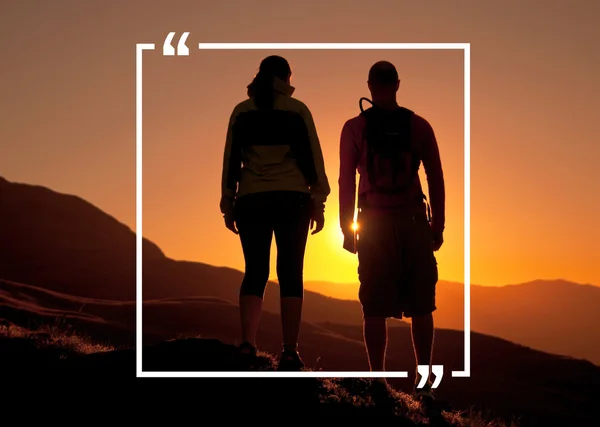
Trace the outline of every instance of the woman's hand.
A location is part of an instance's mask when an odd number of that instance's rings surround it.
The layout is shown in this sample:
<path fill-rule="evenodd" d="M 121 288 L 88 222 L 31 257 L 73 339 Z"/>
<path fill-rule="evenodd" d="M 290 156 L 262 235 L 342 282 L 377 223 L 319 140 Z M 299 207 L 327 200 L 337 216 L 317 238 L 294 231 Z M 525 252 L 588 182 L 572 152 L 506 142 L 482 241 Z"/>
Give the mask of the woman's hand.
<path fill-rule="evenodd" d="M 225 215 L 224 217 L 225 225 L 227 228 L 235 234 L 239 234 L 239 233 L 236 227 L 235 221 L 232 215 Z"/>
<path fill-rule="evenodd" d="M 314 227 L 314 229 L 311 234 L 313 235 L 319 233 L 324 227 L 325 218 L 324 217 L 324 212 L 315 212 L 313 211 L 312 215 L 311 213 L 310 227 L 311 231 Z"/>
<path fill-rule="evenodd" d="M 313 201 L 313 204 L 311 208 L 310 227 L 311 231 L 314 227 L 314 229 L 311 234 L 313 235 L 319 233 L 324 227 L 325 218 L 324 217 L 324 205 L 319 206 L 315 206 Z"/>

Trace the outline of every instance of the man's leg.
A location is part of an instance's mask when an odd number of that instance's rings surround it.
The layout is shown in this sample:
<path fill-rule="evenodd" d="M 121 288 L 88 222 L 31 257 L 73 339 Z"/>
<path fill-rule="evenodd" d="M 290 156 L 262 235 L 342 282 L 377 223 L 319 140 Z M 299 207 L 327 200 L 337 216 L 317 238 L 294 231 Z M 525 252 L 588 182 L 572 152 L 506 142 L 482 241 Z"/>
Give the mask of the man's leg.
<path fill-rule="evenodd" d="M 432 353 L 434 338 L 434 328 L 433 313 L 417 316 L 412 316 L 411 328 L 411 332 L 414 352 L 417 365 L 427 365 L 431 368 Z"/>
<path fill-rule="evenodd" d="M 360 230 L 357 248 L 359 265 L 358 270 L 360 284 L 359 297 L 362 306 L 364 322 L 363 327 L 364 339 L 371 371 L 384 371 L 388 336 L 386 318 L 401 315 L 401 311 L 398 305 L 398 289 L 396 282 L 397 253 L 393 236 L 393 217 L 386 215 L 378 215 L 362 212 L 359 218 Z"/>
<path fill-rule="evenodd" d="M 367 351 L 368 359 L 371 371 L 385 371 L 385 360 L 387 344 L 387 325 L 385 317 L 365 317 L 363 325 L 364 337 L 365 344 Z"/>
<path fill-rule="evenodd" d="M 407 230 L 405 243 L 407 257 L 406 264 L 408 268 L 410 280 L 408 284 L 407 305 L 406 315 L 411 317 L 411 332 L 416 364 L 428 366 L 427 381 L 430 380 L 432 357 L 434 342 L 434 326 L 433 313 L 436 309 L 435 295 L 438 278 L 437 262 L 433 250 L 433 238 L 429 223 L 424 219 L 416 222 Z M 420 376 L 417 371 L 416 383 L 419 383 Z"/>

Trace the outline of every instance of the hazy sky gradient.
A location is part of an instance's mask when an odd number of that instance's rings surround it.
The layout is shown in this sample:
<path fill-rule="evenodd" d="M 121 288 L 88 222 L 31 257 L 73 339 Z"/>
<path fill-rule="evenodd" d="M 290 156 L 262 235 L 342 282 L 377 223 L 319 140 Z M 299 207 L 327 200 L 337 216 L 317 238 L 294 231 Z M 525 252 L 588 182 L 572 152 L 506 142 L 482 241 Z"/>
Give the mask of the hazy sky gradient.
<path fill-rule="evenodd" d="M 0 174 L 9 180 L 37 184 L 83 197 L 135 229 L 135 43 L 156 43 L 157 50 L 144 53 L 144 233 L 172 257 L 243 269 L 243 258 L 237 237 L 225 229 L 218 208 L 223 147 L 227 121 L 234 105 L 245 98 L 245 86 L 252 79 L 263 56 L 279 52 L 291 62 L 296 95 L 313 111 L 333 192 L 326 209 L 326 230 L 308 240 L 305 279 L 356 282 L 356 258 L 341 249 L 337 203 L 338 147 L 343 122 L 358 113 L 358 99 L 368 94 L 365 81 L 369 66 L 383 58 L 396 63 L 402 79 L 399 102 L 429 119 L 438 137 L 447 183 L 447 241 L 438 256 L 442 279 L 463 281 L 463 54 L 459 51 L 279 51 L 198 51 L 199 42 L 470 42 L 472 51 L 472 174 L 472 282 L 489 285 L 513 283 L 539 278 L 561 278 L 599 284 L 600 199 L 599 96 L 600 59 L 598 53 L 600 6 L 595 1 L 459 1 L 374 1 L 369 3 L 346 1 L 228 1 L 224 2 L 172 1 L 10 1 L 0 3 L 0 46 L 3 60 L 0 83 Z M 162 57 L 162 42 L 169 31 L 189 31 L 190 57 Z"/>

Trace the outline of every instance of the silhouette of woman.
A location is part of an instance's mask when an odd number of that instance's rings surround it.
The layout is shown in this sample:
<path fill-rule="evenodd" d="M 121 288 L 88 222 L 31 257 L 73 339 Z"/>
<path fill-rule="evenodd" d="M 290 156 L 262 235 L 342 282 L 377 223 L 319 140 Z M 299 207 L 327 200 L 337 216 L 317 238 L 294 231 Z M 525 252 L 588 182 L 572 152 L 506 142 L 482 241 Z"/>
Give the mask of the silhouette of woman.
<path fill-rule="evenodd" d="M 291 69 L 287 60 L 279 56 L 269 56 L 261 62 L 258 73 L 248 87 L 248 98 L 235 107 L 229 121 L 223 162 L 221 210 L 227 228 L 239 235 L 245 260 L 245 273 L 239 296 L 242 336 L 240 350 L 250 364 L 256 355 L 255 341 L 266 287 L 270 271 L 270 252 L 273 235 L 277 245 L 277 273 L 280 289 L 283 347 L 278 370 L 300 370 L 305 366 L 297 350 L 303 299 L 303 270 L 305 250 L 309 230 L 313 228 L 312 235 L 320 232 L 324 225 L 324 206 L 330 191 L 319 140 L 312 115 L 306 105 L 292 96 L 295 88 L 290 85 Z"/>

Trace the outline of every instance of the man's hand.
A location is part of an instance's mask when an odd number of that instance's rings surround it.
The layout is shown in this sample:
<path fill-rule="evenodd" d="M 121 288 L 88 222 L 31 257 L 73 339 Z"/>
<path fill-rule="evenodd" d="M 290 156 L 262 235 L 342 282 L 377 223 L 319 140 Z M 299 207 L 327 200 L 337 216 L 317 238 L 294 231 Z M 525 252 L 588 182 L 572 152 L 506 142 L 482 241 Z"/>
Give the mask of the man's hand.
<path fill-rule="evenodd" d="M 438 251 L 440 249 L 444 242 L 443 236 L 443 232 L 434 232 L 433 235 L 433 249 L 434 251 Z"/>
<path fill-rule="evenodd" d="M 239 234 L 239 233 L 236 227 L 235 221 L 232 216 L 228 216 L 226 215 L 224 219 L 225 219 L 225 226 L 236 235 Z"/>
<path fill-rule="evenodd" d="M 313 235 L 319 233 L 324 227 L 325 218 L 324 217 L 324 212 L 319 210 L 314 210 L 314 208 L 311 214 L 310 225 L 310 229 L 314 229 L 311 234 Z"/>
<path fill-rule="evenodd" d="M 354 235 L 353 233 L 349 234 L 348 233 L 344 234 L 344 239 L 343 248 L 349 252 L 355 255 L 357 251 L 354 239 Z"/>
<path fill-rule="evenodd" d="M 356 249 L 355 234 L 354 230 L 349 229 L 351 230 L 347 230 L 343 231 L 344 238 L 343 247 L 344 249 L 353 254 L 354 254 L 358 251 Z"/>

